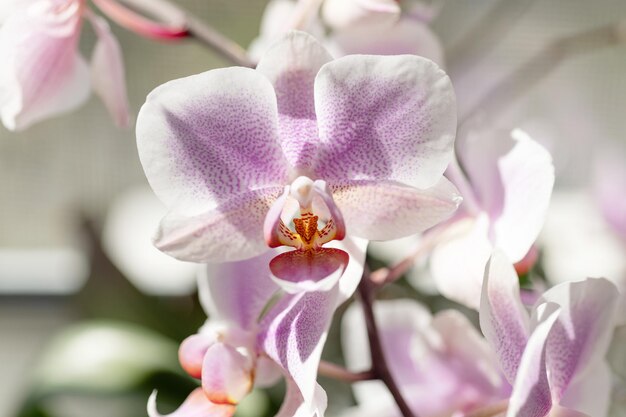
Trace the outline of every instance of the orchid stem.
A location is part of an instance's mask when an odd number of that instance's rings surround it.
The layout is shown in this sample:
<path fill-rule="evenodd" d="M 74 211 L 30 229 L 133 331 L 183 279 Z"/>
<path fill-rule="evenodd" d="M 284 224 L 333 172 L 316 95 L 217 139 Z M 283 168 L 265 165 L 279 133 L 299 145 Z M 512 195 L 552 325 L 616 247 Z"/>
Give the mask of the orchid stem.
<path fill-rule="evenodd" d="M 481 99 L 478 104 L 471 109 L 468 114 L 460 119 L 459 132 L 472 120 L 480 114 L 487 114 L 491 118 L 495 119 L 522 95 L 526 93 L 535 85 L 553 71 L 563 61 L 567 58 L 596 51 L 604 47 L 613 46 L 626 42 L 626 20 L 623 19 L 613 23 L 559 39 L 549 45 L 508 76 L 491 88 Z"/>
<path fill-rule="evenodd" d="M 183 38 L 192 38 L 235 65 L 253 68 L 255 64 L 248 57 L 245 49 L 232 40 L 222 34 L 208 24 L 196 18 L 190 13 L 169 0 L 92 0 L 100 10 L 121 26 L 140 35 L 150 38 L 165 41 L 170 41 Z"/>
<path fill-rule="evenodd" d="M 187 13 L 186 26 L 189 32 L 190 36 L 205 46 L 211 49 L 229 61 L 239 66 L 253 68 L 257 65 L 247 56 L 247 52 L 238 44 L 232 40 L 226 37 L 206 23 L 197 19 Z"/>
<path fill-rule="evenodd" d="M 419 259 L 431 251 L 439 242 L 442 229 L 439 229 L 428 232 L 423 235 L 423 238 L 412 252 L 408 256 L 389 268 L 383 267 L 374 271 L 370 275 L 370 281 L 378 287 L 394 282 L 404 275 L 415 263 Z"/>
<path fill-rule="evenodd" d="M 358 372 L 353 372 L 341 366 L 322 360 L 319 365 L 318 370 L 319 374 L 340 381 L 351 383 L 362 381 L 377 379 L 376 374 L 373 370 Z"/>
<path fill-rule="evenodd" d="M 385 384 L 392 395 L 404 417 L 418 417 L 411 409 L 403 397 L 397 384 L 393 378 L 388 366 L 384 353 L 373 311 L 374 292 L 375 288 L 369 277 L 369 273 L 366 272 L 358 287 L 366 322 L 372 363 L 372 370 L 378 378 Z"/>

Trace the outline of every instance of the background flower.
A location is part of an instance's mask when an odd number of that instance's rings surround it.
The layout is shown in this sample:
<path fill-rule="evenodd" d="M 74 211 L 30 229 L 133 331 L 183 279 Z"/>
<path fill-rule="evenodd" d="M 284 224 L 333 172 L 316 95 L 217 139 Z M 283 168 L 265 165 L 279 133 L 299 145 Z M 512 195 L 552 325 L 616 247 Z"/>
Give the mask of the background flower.
<path fill-rule="evenodd" d="M 84 0 L 33 0 L 27 5 L 15 5 L 7 15 L 0 29 L 0 56 L 4 64 L 0 73 L 0 113 L 4 126 L 11 130 L 20 130 L 44 119 L 68 112 L 83 104 L 89 96 L 92 85 L 101 97 L 117 125 L 124 127 L 130 123 L 123 64 L 120 46 L 111 33 L 107 22 L 87 9 Z M 98 39 L 93 53 L 91 72 L 78 50 L 78 42 L 84 20 L 90 21 Z"/>

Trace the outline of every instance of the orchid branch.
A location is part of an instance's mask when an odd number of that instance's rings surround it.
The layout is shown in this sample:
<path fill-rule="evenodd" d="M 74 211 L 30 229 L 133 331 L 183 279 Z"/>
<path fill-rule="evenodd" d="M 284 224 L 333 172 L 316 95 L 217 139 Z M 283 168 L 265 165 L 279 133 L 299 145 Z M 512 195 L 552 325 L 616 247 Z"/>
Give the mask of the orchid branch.
<path fill-rule="evenodd" d="M 219 54 L 224 58 L 239 66 L 253 68 L 257 65 L 247 56 L 247 52 L 238 44 L 232 40 L 226 37 L 209 25 L 202 21 L 186 13 L 186 19 L 185 23 L 191 37 L 207 47 L 213 50 Z"/>
<path fill-rule="evenodd" d="M 146 37 L 159 40 L 174 40 L 184 38 L 192 38 L 234 64 L 252 68 L 256 65 L 248 58 L 245 49 L 206 23 L 196 18 L 191 14 L 177 5 L 166 0 L 92 0 L 99 9 L 114 21 L 124 28 Z M 135 11 L 135 9 L 153 17 L 155 20 L 150 19 Z"/>
<path fill-rule="evenodd" d="M 564 60 L 571 57 L 595 51 L 604 47 L 613 46 L 626 42 L 626 18 L 610 24 L 559 39 L 550 44 L 507 77 L 502 80 L 487 92 L 473 109 L 459 121 L 459 131 L 478 115 L 483 113 L 495 118 L 520 96 L 528 92 L 531 87 L 543 79 Z"/>
<path fill-rule="evenodd" d="M 362 304 L 366 322 L 370 349 L 372 366 L 372 370 L 378 378 L 385 384 L 392 395 L 404 417 L 418 417 L 411 409 L 403 397 L 398 386 L 390 372 L 384 353 L 373 311 L 374 292 L 375 288 L 369 276 L 369 274 L 366 270 L 358 288 L 360 297 Z"/>
<path fill-rule="evenodd" d="M 429 253 L 439 242 L 439 238 L 442 233 L 438 231 L 444 229 L 438 229 L 438 230 L 424 235 L 423 238 L 412 252 L 407 256 L 394 265 L 388 268 L 384 267 L 377 269 L 370 274 L 370 281 L 378 287 L 394 282 L 404 275 L 415 263 L 419 259 Z"/>
<path fill-rule="evenodd" d="M 319 365 L 318 370 L 318 374 L 340 381 L 351 383 L 362 381 L 377 379 L 376 373 L 372 370 L 357 372 L 353 372 L 339 365 L 322 360 Z"/>

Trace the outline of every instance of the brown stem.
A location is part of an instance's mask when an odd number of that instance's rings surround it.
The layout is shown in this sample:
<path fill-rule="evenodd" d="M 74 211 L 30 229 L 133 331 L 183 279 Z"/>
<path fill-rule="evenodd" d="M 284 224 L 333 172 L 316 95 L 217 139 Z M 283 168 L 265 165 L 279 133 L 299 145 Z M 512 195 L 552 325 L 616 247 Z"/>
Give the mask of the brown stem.
<path fill-rule="evenodd" d="M 371 354 L 372 368 L 378 378 L 385 384 L 392 395 L 404 417 L 418 417 L 411 409 L 403 397 L 398 386 L 390 372 L 384 353 L 373 311 L 374 291 L 374 286 L 366 272 L 358 287 L 366 322 L 370 349 Z"/>
<path fill-rule="evenodd" d="M 222 34 L 208 24 L 198 19 L 176 4 L 167 0 L 93 0 L 96 5 L 112 19 L 122 26 L 141 35 L 162 40 L 169 40 L 186 37 L 192 38 L 215 52 L 227 60 L 237 65 L 253 68 L 255 65 L 248 57 L 245 49 L 232 40 Z M 156 19 L 152 20 L 139 13 L 135 9 Z"/>
<path fill-rule="evenodd" d="M 318 372 L 321 375 L 337 380 L 350 383 L 375 379 L 377 378 L 375 372 L 371 370 L 359 372 L 353 372 L 341 366 L 322 360 L 319 365 Z"/>
<path fill-rule="evenodd" d="M 484 95 L 479 102 L 465 117 L 461 118 L 459 125 L 459 133 L 473 119 L 480 114 L 486 114 L 491 118 L 495 119 L 522 95 L 527 93 L 535 85 L 544 78 L 564 60 L 571 57 L 595 51 L 604 47 L 611 46 L 626 42 L 626 20 L 621 20 L 617 22 L 570 36 L 564 37 L 555 41 L 529 60 L 510 75 L 499 82 Z"/>
<path fill-rule="evenodd" d="M 506 411 L 508 407 L 508 400 L 503 400 L 503 401 L 484 407 L 480 408 L 469 413 L 464 417 L 494 417 Z"/>
<path fill-rule="evenodd" d="M 446 228 L 440 228 L 423 235 L 423 237 L 418 246 L 408 256 L 389 268 L 385 267 L 373 271 L 370 275 L 370 281 L 379 287 L 380 287 L 393 282 L 397 280 L 409 270 L 415 263 L 419 259 L 430 252 L 440 241 L 442 235 Z"/>
<path fill-rule="evenodd" d="M 213 50 L 226 59 L 239 66 L 253 68 L 257 65 L 247 56 L 247 52 L 238 44 L 232 40 L 226 37 L 206 23 L 188 14 L 186 14 L 186 26 L 191 36 L 197 41 Z"/>

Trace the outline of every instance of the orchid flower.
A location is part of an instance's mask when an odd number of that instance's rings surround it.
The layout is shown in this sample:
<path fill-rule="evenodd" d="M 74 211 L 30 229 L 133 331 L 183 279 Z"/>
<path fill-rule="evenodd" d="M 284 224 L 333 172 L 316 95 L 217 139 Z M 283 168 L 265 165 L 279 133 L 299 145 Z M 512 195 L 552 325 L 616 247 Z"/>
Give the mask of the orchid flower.
<path fill-rule="evenodd" d="M 329 291 L 304 292 L 297 294 L 284 294 L 271 278 L 268 263 L 273 255 L 272 251 L 248 260 L 209 266 L 209 274 L 200 280 L 200 294 L 202 305 L 210 318 L 199 333 L 186 339 L 181 346 L 179 354 L 182 366 L 190 375 L 202 380 L 202 389 L 191 394 L 191 398 L 172 416 L 183 417 L 218 414 L 232 415 L 238 402 L 244 398 L 254 385 L 265 386 L 273 384 L 282 373 L 287 381 L 287 394 L 278 416 L 283 417 L 322 417 L 326 406 L 326 394 L 316 382 L 316 376 L 322 350 L 335 308 L 350 297 L 355 290 L 363 271 L 367 241 L 346 239 L 341 245 L 350 255 L 350 263 L 339 281 Z M 154 394 L 149 405 L 150 417 L 157 417 Z M 202 415 L 200 410 L 212 410 Z"/>
<path fill-rule="evenodd" d="M 545 225 L 538 240 L 542 253 L 542 267 L 549 282 L 554 284 L 591 277 L 605 277 L 613 282 L 621 292 L 621 312 L 618 316 L 623 324 L 626 324 L 626 243 L 620 240 L 614 230 L 604 218 L 596 202 L 586 190 L 555 191 L 547 213 Z"/>
<path fill-rule="evenodd" d="M 294 31 L 273 46 L 261 60 L 256 70 L 238 67 L 214 70 L 166 83 L 151 93 L 139 114 L 137 126 L 138 150 L 147 178 L 156 194 L 172 212 L 163 219 L 155 244 L 161 250 L 181 260 L 200 262 L 239 260 L 257 255 L 272 247 L 286 246 L 295 249 L 272 259 L 271 271 L 287 292 L 329 289 L 345 267 L 348 257 L 344 251 L 323 246 L 348 234 L 374 241 L 397 238 L 429 228 L 452 214 L 460 201 L 455 188 L 441 175 L 451 158 L 455 129 L 454 95 L 448 78 L 433 62 L 414 56 L 383 57 L 353 56 L 334 60 L 312 36 Z"/>
<path fill-rule="evenodd" d="M 291 0 L 270 0 L 264 10 L 260 26 L 259 34 L 250 44 L 248 50 L 248 55 L 257 63 L 264 54 L 275 42 L 279 40 L 290 30 L 296 29 L 304 31 L 310 34 L 327 46 L 327 41 L 324 39 L 325 35 L 325 30 L 323 24 L 315 15 L 310 18 L 303 21 L 298 28 L 294 27 L 294 19 L 300 12 L 300 8 L 303 2 Z"/>
<path fill-rule="evenodd" d="M 443 48 L 437 36 L 428 25 L 437 13 L 436 7 L 428 6 L 421 2 L 406 0 L 401 1 L 391 0 L 325 0 L 323 10 L 323 19 L 333 30 L 330 40 L 341 54 L 378 54 L 382 55 L 413 54 L 428 58 L 443 66 L 444 62 Z"/>
<path fill-rule="evenodd" d="M 588 279 L 584 281 L 564 283 L 551 288 L 541 296 L 529 314 L 520 300 L 518 277 L 514 268 L 502 252 L 494 252 L 486 268 L 481 302 L 480 317 L 481 329 L 494 350 L 503 374 L 513 388 L 506 417 L 605 416 L 608 408 L 611 382 L 610 371 L 604 359 L 612 336 L 618 295 L 615 285 L 604 279 Z"/>
<path fill-rule="evenodd" d="M 487 343 L 465 316 L 454 310 L 441 311 L 434 316 L 423 306 L 412 300 L 401 299 L 388 301 L 379 301 L 373 306 L 380 326 L 380 336 L 391 373 L 414 412 L 421 417 L 440 417 L 456 415 L 499 400 L 505 397 L 507 386 L 499 371 L 491 350 Z M 370 369 L 371 361 L 367 341 L 366 323 L 358 305 L 352 305 L 343 318 L 342 329 L 344 356 L 349 368 L 355 371 Z M 352 385 L 359 406 L 349 410 L 342 416 L 377 417 L 393 417 L 401 415 L 391 396 L 381 381 L 363 381 Z"/>
<path fill-rule="evenodd" d="M 30 0 L 25 3 L 14 5 L 0 27 L 0 59 L 3 63 L 0 72 L 0 114 L 3 123 L 9 130 L 22 130 L 42 120 L 74 110 L 87 100 L 92 86 L 102 99 L 117 125 L 123 127 L 129 125 L 129 114 L 121 50 L 106 21 L 86 8 L 85 0 Z M 84 19 L 90 22 L 98 38 L 93 54 L 90 69 L 78 50 L 78 42 Z"/>
<path fill-rule="evenodd" d="M 548 206 L 554 181 L 554 169 L 550 155 L 543 147 L 519 130 L 515 130 L 510 136 L 498 131 L 474 133 L 459 148 L 460 160 L 468 175 L 470 184 L 462 184 L 463 178 L 454 178 L 466 200 L 454 220 L 447 225 L 440 244 L 433 250 L 430 262 L 432 275 L 442 295 L 477 310 L 479 306 L 484 268 L 494 248 L 501 249 L 512 262 L 522 261 L 529 252 L 542 227 Z"/>

